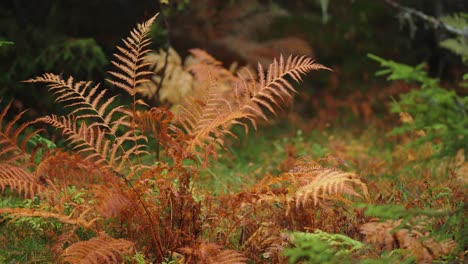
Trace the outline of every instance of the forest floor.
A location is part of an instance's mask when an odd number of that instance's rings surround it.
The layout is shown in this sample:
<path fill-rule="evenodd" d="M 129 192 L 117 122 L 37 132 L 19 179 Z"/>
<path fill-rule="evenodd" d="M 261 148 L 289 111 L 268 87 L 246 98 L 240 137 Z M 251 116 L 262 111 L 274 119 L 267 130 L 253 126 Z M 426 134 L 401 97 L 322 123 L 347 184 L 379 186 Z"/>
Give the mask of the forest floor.
<path fill-rule="evenodd" d="M 201 171 L 200 177 L 196 182 L 194 194 L 195 198 L 201 199 L 205 196 L 218 197 L 233 195 L 248 191 L 266 176 L 277 176 L 292 169 L 298 157 L 307 156 L 314 160 L 331 160 L 343 171 L 356 172 L 369 188 L 369 200 L 353 198 L 349 216 L 355 215 L 360 204 L 364 203 L 389 206 L 386 213 L 349 219 L 352 228 L 341 226 L 330 228 L 357 241 L 364 241 L 363 233 L 358 230 L 364 220 L 391 219 L 393 214 L 393 220 L 408 219 L 419 213 L 435 216 L 436 221 L 432 224 L 427 234 L 439 241 L 453 238 L 463 248 L 467 236 L 463 218 L 464 213 L 451 215 L 436 215 L 434 210 L 456 211 L 466 201 L 466 176 L 457 160 L 452 158 L 436 159 L 430 157 L 435 152 L 432 145 L 410 147 L 406 144 L 411 138 L 388 136 L 388 132 L 398 121 L 395 115 L 395 123 L 387 123 L 387 127 L 383 127 L 381 122 L 374 124 L 372 120 L 365 123 L 351 116 L 347 119 L 341 119 L 334 122 L 322 124 L 316 120 L 306 120 L 292 116 L 260 126 L 257 132 L 250 133 L 246 138 L 239 129 L 239 139 L 231 139 L 228 149 L 220 149 L 217 160 L 213 160 L 211 166 Z M 53 229 L 54 222 L 31 220 L 26 218 L 13 224 L 0 223 L 0 262 L 13 259 L 21 263 L 48 263 L 50 243 L 41 231 Z M 390 250 L 382 256 L 378 251 L 358 251 L 350 254 L 354 260 L 372 258 L 384 261 L 400 261 L 404 263 L 403 258 L 392 256 L 406 253 L 390 253 L 404 248 L 395 245 L 396 240 L 380 246 Z M 1 207 L 10 206 L 23 206 L 34 201 L 20 201 L 13 198 L 2 200 Z M 439 257 L 416 252 L 411 252 L 418 260 Z M 463 253 L 452 258 L 463 259 Z M 462 151 L 456 159 L 464 159 Z M 409 210 L 403 213 L 400 208 Z M 343 224 L 339 220 L 335 225 Z M 310 124 L 317 124 L 316 128 Z M 410 246 L 405 247 L 411 251 Z"/>

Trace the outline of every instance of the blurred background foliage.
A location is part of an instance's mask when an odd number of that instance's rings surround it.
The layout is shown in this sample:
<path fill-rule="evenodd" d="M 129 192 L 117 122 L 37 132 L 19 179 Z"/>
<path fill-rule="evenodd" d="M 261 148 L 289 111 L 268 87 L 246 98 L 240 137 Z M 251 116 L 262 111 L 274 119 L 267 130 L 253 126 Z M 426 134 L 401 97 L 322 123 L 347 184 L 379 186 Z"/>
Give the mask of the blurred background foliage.
<path fill-rule="evenodd" d="M 298 99 L 304 101 L 304 107 L 297 107 L 300 111 L 311 112 L 309 96 L 325 90 L 337 97 L 344 97 L 351 91 L 368 91 L 374 85 L 382 80 L 373 76 L 379 67 L 365 56 L 370 53 L 411 65 L 427 62 L 426 69 L 432 77 L 441 78 L 442 82 L 453 83 L 461 79 L 463 65 L 460 58 L 445 48 L 458 49 L 460 54 L 467 51 L 459 48 L 460 38 L 391 6 L 386 1 L 362 0 L 248 0 L 181 0 L 157 1 L 101 0 L 97 1 L 57 0 L 30 1 L 26 0 L 5 0 L 0 3 L 0 59 L 0 97 L 15 98 L 15 107 L 19 110 L 31 107 L 30 115 L 34 116 L 55 107 L 49 97 L 43 97 L 44 88 L 25 86 L 19 81 L 47 72 L 54 72 L 84 80 L 104 80 L 111 56 L 120 40 L 137 21 L 141 21 L 157 12 L 162 12 L 152 33 L 154 50 L 173 46 L 183 57 L 189 48 L 201 48 L 224 62 L 226 67 L 235 61 L 240 65 L 262 63 L 268 63 L 272 56 L 291 53 L 313 56 L 321 63 L 333 69 L 334 73 L 314 75 L 308 80 L 306 92 Z M 442 17 L 446 15 L 468 11 L 468 4 L 462 0 L 441 0 L 433 1 L 413 0 L 397 2 L 434 17 Z M 457 23 L 457 18 L 444 18 L 447 23 Z M 438 44 L 443 41 L 444 48 Z"/>

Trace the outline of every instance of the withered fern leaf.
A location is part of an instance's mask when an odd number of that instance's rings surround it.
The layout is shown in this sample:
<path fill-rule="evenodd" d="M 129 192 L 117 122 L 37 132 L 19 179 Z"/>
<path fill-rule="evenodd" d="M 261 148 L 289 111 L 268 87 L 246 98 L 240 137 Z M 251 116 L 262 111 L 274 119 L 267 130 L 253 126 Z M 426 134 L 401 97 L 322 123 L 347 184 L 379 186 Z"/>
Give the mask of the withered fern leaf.
<path fill-rule="evenodd" d="M 356 192 L 351 184 L 354 184 L 361 187 L 364 191 L 364 195 L 368 196 L 367 186 L 359 179 L 355 173 L 341 171 L 334 169 L 320 169 L 310 182 L 304 186 L 300 187 L 296 192 L 296 207 L 304 206 L 308 200 L 313 200 L 314 205 L 317 205 L 319 197 L 328 197 L 337 194 L 343 193 L 355 196 L 362 196 Z"/>
<path fill-rule="evenodd" d="M 61 130 L 73 147 L 80 154 L 88 154 L 86 160 L 92 160 L 101 165 L 105 164 L 105 168 L 112 168 L 118 173 L 129 161 L 129 157 L 133 155 L 139 155 L 145 146 L 146 138 L 130 132 L 119 134 L 119 129 L 123 128 L 127 130 L 131 130 L 133 114 L 122 105 L 111 108 L 111 103 L 115 100 L 116 96 L 111 97 L 104 101 L 106 89 L 101 90 L 99 85 L 92 86 L 90 82 L 75 82 L 71 76 L 66 82 L 58 75 L 47 73 L 42 76 L 27 80 L 26 82 L 35 83 L 46 83 L 50 90 L 56 98 L 56 102 L 60 102 L 73 109 L 67 117 L 60 117 L 53 115 L 39 118 L 35 121 L 43 122 Z M 123 144 L 128 141 L 133 142 L 134 146 L 129 149 L 124 148 Z"/>
<path fill-rule="evenodd" d="M 155 15 L 144 23 L 140 24 L 130 32 L 130 36 L 123 40 L 124 44 L 124 47 L 117 47 L 120 53 L 114 54 L 116 61 L 112 61 L 112 64 L 121 72 L 113 71 L 108 72 L 116 79 L 107 79 L 110 83 L 122 89 L 132 96 L 136 93 L 135 88 L 141 84 L 148 81 L 146 77 L 153 73 L 145 69 L 151 64 L 144 62 L 149 51 L 148 47 L 151 41 L 148 36 L 151 26 L 156 18 Z"/>
<path fill-rule="evenodd" d="M 3 192 L 8 187 L 15 192 L 24 194 L 25 197 L 30 198 L 37 194 L 39 194 L 44 190 L 44 186 L 42 186 L 36 177 L 28 171 L 36 166 L 32 161 L 33 159 L 30 154 L 26 151 L 27 143 L 34 135 L 38 134 L 42 130 L 33 130 L 30 132 L 24 132 L 30 126 L 32 122 L 26 122 L 17 126 L 17 123 L 25 112 L 24 111 L 14 116 L 12 120 L 6 123 L 4 120 L 11 106 L 11 101 L 2 111 L 0 114 L 0 190 Z M 21 135 L 23 139 L 19 139 Z"/>
<path fill-rule="evenodd" d="M 79 239 L 76 233 L 77 228 L 76 226 L 72 226 L 69 230 L 64 231 L 63 233 L 58 236 L 51 249 L 51 250 L 54 255 L 55 256 L 59 256 L 63 253 L 64 249 L 64 248 L 67 244 L 71 244 L 79 240 Z"/>
<path fill-rule="evenodd" d="M 144 153 L 145 144 L 138 144 L 125 151 L 123 145 L 126 140 L 147 140 L 143 135 L 135 136 L 132 130 L 127 131 L 121 136 L 117 138 L 113 141 L 106 138 L 106 132 L 98 127 L 93 127 L 89 126 L 84 122 L 78 123 L 77 120 L 70 116 L 66 117 L 61 117 L 52 115 L 40 118 L 39 120 L 61 130 L 65 136 L 67 141 L 78 154 L 82 154 L 85 160 L 91 161 L 103 168 L 112 170 L 119 173 L 129 164 L 131 155 L 138 155 Z"/>
<path fill-rule="evenodd" d="M 258 69 L 259 81 L 255 80 L 254 76 L 251 72 L 247 70 L 249 78 L 245 78 L 238 74 L 238 84 L 228 95 L 219 88 L 216 84 L 216 80 L 207 90 L 203 98 L 189 98 L 176 118 L 177 123 L 191 136 L 188 146 L 189 151 L 194 151 L 198 147 L 215 143 L 224 144 L 222 137 L 227 134 L 234 135 L 229 131 L 232 125 L 242 125 L 248 134 L 248 125 L 251 124 L 256 128 L 256 120 L 259 118 L 268 119 L 267 112 L 276 114 L 276 109 L 280 108 L 286 97 L 291 97 L 295 90 L 290 82 L 285 78 L 290 77 L 298 83 L 302 80 L 301 76 L 313 70 L 324 69 L 329 69 L 326 67 L 316 63 L 311 58 L 305 57 L 295 57 L 291 56 L 285 61 L 281 55 L 279 61 L 275 59 L 265 74 L 263 67 L 259 64 Z"/>
<path fill-rule="evenodd" d="M 333 167 L 329 168 L 321 166 L 306 156 L 300 158 L 296 161 L 295 166 L 283 177 L 289 177 L 294 184 L 297 186 L 293 196 L 297 208 L 305 206 L 307 203 L 311 202 L 315 205 L 319 203 L 319 198 L 326 199 L 333 199 L 335 195 L 347 194 L 349 195 L 361 197 L 361 195 L 354 188 L 358 186 L 361 188 L 363 196 L 367 199 L 369 195 L 367 186 L 356 173 L 343 171 Z"/>
<path fill-rule="evenodd" d="M 4 125 L 4 120 L 11 106 L 11 101 L 2 111 L 0 114 L 0 160 L 4 163 L 10 164 L 14 164 L 18 162 L 29 164 L 31 165 L 30 160 L 31 156 L 27 153 L 26 148 L 27 142 L 35 135 L 42 131 L 40 130 L 34 130 L 24 135 L 20 142 L 20 136 L 25 130 L 28 127 L 33 123 L 31 122 L 25 122 L 17 127 L 15 127 L 20 119 L 24 115 L 25 111 L 19 113 L 10 121 Z"/>
<path fill-rule="evenodd" d="M 267 68 L 266 75 L 262 65 L 258 63 L 258 82 L 254 82 L 252 76 L 249 81 L 241 77 L 243 83 L 242 88 L 236 95 L 240 110 L 247 113 L 251 113 L 254 115 L 247 117 L 254 127 L 256 127 L 255 118 L 260 117 L 264 119 L 268 119 L 264 109 L 266 109 L 273 114 L 276 114 L 275 107 L 281 107 L 281 103 L 287 97 L 291 97 L 296 91 L 290 82 L 285 78 L 289 76 L 299 84 L 302 80 L 302 75 L 314 70 L 325 69 L 330 70 L 329 68 L 317 63 L 311 58 L 303 56 L 289 56 L 286 62 L 281 55 L 279 61 L 275 59 Z"/>
<path fill-rule="evenodd" d="M 8 186 L 11 190 L 19 194 L 23 194 L 27 198 L 33 198 L 37 194 L 41 195 L 45 193 L 45 186 L 33 175 L 27 171 L 20 167 L 14 165 L 8 164 L 0 164 L 0 191 L 3 193 Z"/>
<path fill-rule="evenodd" d="M 219 245 L 214 243 L 198 243 L 200 244 L 195 244 L 193 248 L 180 248 L 179 251 L 186 256 L 186 263 L 192 263 L 223 264 L 243 264 L 247 263 L 248 259 L 241 253 L 236 250 L 224 249 Z"/>
<path fill-rule="evenodd" d="M 85 209 L 84 211 L 76 213 L 73 211 L 70 215 L 66 215 L 61 213 L 57 213 L 45 211 L 38 211 L 37 209 L 21 208 L 0 208 L 0 214 L 7 213 L 16 218 L 23 217 L 31 217 L 52 218 L 57 220 L 63 223 L 83 227 L 87 229 L 91 228 L 92 226 L 98 219 L 93 217 L 89 215 L 91 208 Z"/>
<path fill-rule="evenodd" d="M 85 264 L 102 264 L 107 263 L 111 264 L 116 263 L 122 263 L 124 254 L 130 255 L 134 250 L 134 243 L 123 239 L 115 239 L 101 232 L 98 237 L 91 238 L 90 240 L 77 242 L 66 248 L 60 256 L 63 262 L 72 264 L 76 263 Z"/>
<path fill-rule="evenodd" d="M 409 251 L 413 255 L 416 257 L 418 263 L 432 263 L 436 260 L 453 252 L 457 248 L 457 243 L 452 239 L 447 239 L 440 241 L 436 241 L 434 237 L 417 223 L 418 222 L 425 218 L 415 218 L 416 224 L 407 226 L 410 228 L 401 228 L 402 220 L 388 220 L 384 222 L 370 222 L 363 224 L 360 228 L 361 234 L 364 234 L 364 241 L 372 245 L 376 248 L 381 249 L 392 250 L 398 248 L 402 248 Z"/>
<path fill-rule="evenodd" d="M 107 90 L 105 89 L 100 89 L 100 84 L 92 86 L 92 82 L 79 81 L 75 83 L 73 77 L 69 77 L 66 81 L 59 75 L 50 73 L 46 73 L 41 76 L 27 80 L 24 82 L 33 83 L 46 83 L 51 93 L 56 97 L 55 102 L 64 103 L 65 107 L 74 109 L 69 113 L 72 115 L 77 116 L 77 119 L 84 119 L 91 120 L 95 118 L 97 119 L 94 124 L 110 129 L 109 125 L 115 113 L 122 112 L 122 106 L 117 106 L 107 113 L 109 106 L 116 99 L 116 95 L 106 99 L 106 103 L 102 103 Z"/>
<path fill-rule="evenodd" d="M 186 104 L 182 109 L 179 121 L 180 125 L 185 129 L 186 133 L 192 137 L 188 144 L 188 149 L 193 152 L 197 146 L 203 147 L 203 144 L 216 142 L 223 146 L 223 141 L 222 137 L 226 134 L 234 136 L 229 130 L 230 126 L 242 118 L 248 115 L 240 111 L 235 111 L 231 103 L 227 100 L 223 98 L 222 93 L 218 90 L 216 85 L 214 85 L 209 89 L 205 103 L 196 99 L 188 100 Z"/>

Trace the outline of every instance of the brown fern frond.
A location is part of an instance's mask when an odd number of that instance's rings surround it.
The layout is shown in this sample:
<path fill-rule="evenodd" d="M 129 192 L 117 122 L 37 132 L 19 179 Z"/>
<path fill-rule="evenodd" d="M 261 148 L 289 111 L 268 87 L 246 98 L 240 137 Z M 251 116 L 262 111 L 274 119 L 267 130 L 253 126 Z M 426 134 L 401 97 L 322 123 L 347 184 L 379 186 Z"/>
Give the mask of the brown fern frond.
<path fill-rule="evenodd" d="M 75 145 L 75 149 L 82 153 L 88 152 L 87 160 L 94 160 L 97 164 L 106 163 L 105 160 L 108 159 L 108 164 L 115 165 L 114 170 L 120 171 L 131 155 L 139 155 L 146 152 L 144 151 L 145 145 L 141 143 L 146 141 L 146 136 L 137 136 L 136 133 L 128 132 L 118 136 L 118 129 L 123 127 L 128 129 L 132 127 L 133 114 L 123 106 L 119 106 L 109 109 L 116 96 L 110 97 L 107 101 L 102 102 L 106 92 L 105 89 L 99 91 L 99 85 L 92 86 L 90 82 L 80 82 L 74 83 L 72 76 L 66 81 L 57 75 L 47 73 L 40 77 L 28 80 L 25 82 L 42 83 L 47 83 L 50 91 L 52 91 L 56 97 L 56 101 L 64 103 L 66 107 L 74 108 L 68 117 L 47 116 L 36 120 L 35 122 L 40 121 L 47 123 L 57 128 L 61 128 L 64 134 L 68 136 L 69 142 Z M 125 141 L 131 141 L 134 146 L 129 149 L 122 148 Z M 85 122 L 89 122 L 88 126 Z"/>
<path fill-rule="evenodd" d="M 233 250 L 223 250 L 217 254 L 216 257 L 212 258 L 210 263 L 227 264 L 244 264 L 248 263 L 248 259 L 241 253 L 239 251 Z"/>
<path fill-rule="evenodd" d="M 268 259 L 273 263 L 281 263 L 279 259 L 280 253 L 288 244 L 288 237 L 282 233 L 283 227 L 273 222 L 264 222 L 259 225 L 255 231 L 251 234 L 243 245 L 243 249 L 244 247 L 250 254 L 247 256 L 259 258 L 255 253 L 262 252 L 262 257 Z"/>
<path fill-rule="evenodd" d="M 361 232 L 365 237 L 365 242 L 369 243 L 375 246 L 380 249 L 392 250 L 392 249 L 397 247 L 396 242 L 391 232 L 391 231 L 397 227 L 401 224 L 401 221 L 396 221 L 389 220 L 381 223 L 377 222 L 371 222 L 364 224 L 360 227 Z"/>
<path fill-rule="evenodd" d="M 135 88 L 139 85 L 147 81 L 146 77 L 153 73 L 144 69 L 151 64 L 144 62 L 146 58 L 147 54 L 150 50 L 147 48 L 150 44 L 150 40 L 148 36 L 151 26 L 156 18 L 157 15 L 152 17 L 144 23 L 140 24 L 130 32 L 130 36 L 123 40 L 124 44 L 124 47 L 117 47 L 120 53 L 121 54 L 114 54 L 116 61 L 112 61 L 112 64 L 117 67 L 120 72 L 110 71 L 109 72 L 116 80 L 108 79 L 110 83 L 124 90 L 129 94 L 133 96 L 136 93 Z"/>
<path fill-rule="evenodd" d="M 406 249 L 413 255 L 415 256 L 419 263 L 431 263 L 443 256 L 449 255 L 457 246 L 456 241 L 449 239 L 439 242 L 435 241 L 427 232 L 422 233 L 421 226 L 410 226 L 411 229 L 401 228 L 402 221 L 401 219 L 396 221 L 388 220 L 385 222 L 371 222 L 363 224 L 360 228 L 361 232 L 364 236 L 366 242 L 380 249 L 392 250 L 397 248 Z"/>
<path fill-rule="evenodd" d="M 2 193 L 7 186 L 13 191 L 17 193 L 22 193 L 25 197 L 30 198 L 34 197 L 37 194 L 43 193 L 45 187 L 39 182 L 37 178 L 28 171 L 28 167 L 34 166 L 31 155 L 27 153 L 26 148 L 27 143 L 34 135 L 38 134 L 41 130 L 34 130 L 28 133 L 22 133 L 34 122 L 26 122 L 16 127 L 15 127 L 19 120 L 25 112 L 25 111 L 18 114 L 10 121 L 4 125 L 4 119 L 11 105 L 11 101 L 2 111 L 0 115 L 0 189 Z M 20 141 L 20 134 L 23 137 Z"/>
<path fill-rule="evenodd" d="M 186 247 L 179 249 L 180 253 L 186 255 L 186 263 L 196 263 L 219 264 L 219 263 L 226 264 L 243 264 L 247 263 L 248 259 L 244 255 L 237 251 L 224 249 L 219 245 L 212 243 L 200 243 L 191 248 Z"/>
<path fill-rule="evenodd" d="M 3 192 L 7 186 L 13 191 L 19 194 L 23 194 L 27 198 L 33 198 L 37 194 L 41 195 L 39 196 L 45 195 L 46 188 L 44 184 L 39 181 L 36 177 L 28 172 L 22 168 L 14 165 L 8 164 L 0 164 L 0 191 Z"/>
<path fill-rule="evenodd" d="M 302 81 L 302 75 L 314 70 L 324 69 L 331 70 L 320 64 L 315 63 L 313 59 L 302 56 L 289 56 L 286 63 L 281 55 L 279 61 L 275 59 L 268 67 L 266 74 L 261 64 L 258 65 L 258 74 L 259 78 L 258 82 L 253 81 L 253 78 L 246 79 L 240 76 L 242 83 L 237 92 L 236 96 L 241 112 L 250 113 L 255 117 L 261 117 L 266 120 L 267 118 L 265 108 L 272 114 L 276 114 L 275 107 L 279 107 L 286 97 L 291 97 L 296 91 L 290 82 L 285 78 L 288 76 L 298 83 Z M 248 118 L 254 127 L 256 127 L 256 123 L 254 118 Z"/>
<path fill-rule="evenodd" d="M 190 64 L 186 69 L 193 74 L 196 80 L 203 82 L 207 82 L 211 80 L 215 80 L 219 83 L 228 82 L 233 82 L 237 79 L 234 73 L 222 66 L 222 62 L 219 61 L 205 51 L 200 49 L 190 49 L 189 51 L 194 58 L 195 63 Z"/>
<path fill-rule="evenodd" d="M 102 177 L 94 177 L 97 176 L 105 175 L 102 170 L 93 163 L 94 162 L 84 160 L 80 155 L 72 154 L 58 150 L 48 153 L 40 162 L 35 172 L 35 176 L 55 182 L 58 186 L 64 186 L 73 185 L 77 187 L 85 187 L 90 184 L 102 182 Z"/>
<path fill-rule="evenodd" d="M 92 86 L 92 83 L 83 81 L 75 82 L 72 76 L 65 80 L 59 75 L 47 73 L 39 77 L 27 80 L 24 82 L 33 83 L 45 83 L 54 96 L 56 97 L 55 102 L 64 103 L 66 108 L 73 108 L 70 114 L 76 116 L 77 119 L 85 119 L 89 120 L 96 119 L 93 123 L 94 126 L 101 126 L 110 130 L 110 122 L 115 119 L 114 115 L 118 113 L 128 114 L 123 108 L 123 106 L 114 107 L 109 111 L 109 106 L 116 100 L 116 95 L 105 99 L 106 89 L 101 89 L 99 84 Z"/>
<path fill-rule="evenodd" d="M 5 213 L 9 214 L 16 218 L 11 221 L 13 221 L 17 218 L 22 217 L 31 217 L 52 218 L 57 220 L 63 223 L 83 227 L 89 230 L 93 225 L 99 218 L 90 218 L 88 214 L 91 210 L 91 208 L 86 209 L 81 212 L 75 210 L 69 215 L 65 215 L 60 213 L 56 213 L 45 211 L 40 211 L 36 209 L 22 208 L 0 208 L 0 214 Z"/>
<path fill-rule="evenodd" d="M 350 172 L 345 172 L 333 167 L 323 167 L 317 162 L 306 156 L 298 159 L 295 163 L 294 167 L 286 173 L 282 173 L 279 177 L 266 177 L 258 184 L 253 187 L 252 191 L 257 194 L 258 198 L 255 203 L 260 205 L 263 203 L 270 205 L 279 203 L 284 205 L 286 208 L 285 216 L 289 216 L 293 205 L 297 211 L 298 212 L 305 208 L 307 204 L 312 204 L 316 207 L 321 200 L 332 200 L 346 202 L 350 201 L 341 195 L 346 194 L 361 197 L 368 199 L 369 195 L 367 185 L 359 178 L 357 174 Z M 356 186 L 361 188 L 358 194 Z M 322 209 L 326 207 L 321 206 Z"/>
<path fill-rule="evenodd" d="M 127 189 L 123 189 L 117 184 L 106 183 L 108 184 L 99 184 L 93 186 L 92 191 L 95 195 L 97 202 L 95 203 L 95 207 L 97 211 L 101 215 L 106 218 L 118 217 L 121 216 L 123 211 L 127 210 L 133 206 L 132 201 L 128 196 L 128 194 L 124 191 Z"/>
<path fill-rule="evenodd" d="M 367 185 L 354 173 L 341 171 L 335 168 L 323 168 L 316 162 L 307 157 L 303 157 L 298 160 L 293 168 L 285 175 L 282 177 L 289 177 L 289 181 L 298 187 L 294 193 L 294 199 L 296 203 L 296 207 L 305 206 L 311 199 L 316 206 L 320 198 L 325 199 L 334 199 L 333 195 L 344 194 L 361 197 L 361 196 L 353 187 L 358 186 L 361 188 L 363 195 L 366 199 L 369 197 Z"/>
<path fill-rule="evenodd" d="M 22 124 L 15 128 L 16 125 L 22 116 L 26 112 L 24 111 L 18 114 L 10 121 L 3 126 L 5 116 L 7 115 L 8 111 L 11 106 L 11 101 L 2 111 L 0 114 L 0 158 L 3 163 L 13 164 L 20 161 L 24 164 L 28 165 L 28 163 L 31 164 L 30 159 L 30 155 L 26 151 L 26 143 L 35 135 L 42 131 L 40 130 L 34 130 L 24 135 L 21 141 L 19 139 L 20 134 L 25 131 L 26 128 L 30 126 L 33 122 L 26 122 Z"/>
<path fill-rule="evenodd" d="M 227 134 L 235 137 L 228 129 L 240 119 L 250 115 L 239 111 L 235 111 L 232 104 L 224 98 L 222 93 L 217 88 L 215 84 L 208 92 L 206 100 L 202 101 L 195 100 L 187 102 L 187 106 L 183 107 L 179 116 L 183 117 L 179 121 L 181 125 L 192 138 L 188 143 L 188 147 L 189 151 L 194 151 L 198 146 L 202 146 L 207 143 L 212 143 L 216 142 L 223 146 L 223 141 L 222 137 Z"/>
<path fill-rule="evenodd" d="M 158 108 L 154 107 L 149 110 L 141 112 L 137 112 L 135 116 L 135 120 L 141 130 L 147 132 L 153 132 L 153 134 L 168 134 L 168 127 L 174 117 L 173 113 L 164 108 Z M 162 132 L 156 132 L 160 130 Z M 157 136 L 154 137 L 157 138 Z"/>
<path fill-rule="evenodd" d="M 256 119 L 260 117 L 268 120 L 265 109 L 269 112 L 276 114 L 275 108 L 280 108 L 282 103 L 286 97 L 291 97 L 295 90 L 289 82 L 285 79 L 288 75 L 297 82 L 301 81 L 301 75 L 313 70 L 324 69 L 329 69 L 324 66 L 315 63 L 312 59 L 304 57 L 294 57 L 290 56 L 286 62 L 280 57 L 279 63 L 276 59 L 269 67 L 266 76 L 262 66 L 259 65 L 259 79 L 258 84 L 254 79 L 254 75 L 248 72 L 251 76 L 247 79 L 239 75 L 237 83 L 241 83 L 233 90 L 233 94 L 227 95 L 217 84 L 217 80 L 205 91 L 205 97 L 192 99 L 187 101 L 186 105 L 182 107 L 182 111 L 177 115 L 176 120 L 182 127 L 192 138 L 188 144 L 189 151 L 193 151 L 197 147 L 215 143 L 224 144 L 222 137 L 227 134 L 232 135 L 230 131 L 231 126 L 238 124 L 244 126 L 246 133 L 248 133 L 248 123 L 251 123 L 256 129 Z M 216 61 L 209 57 L 205 60 L 207 60 L 216 66 Z"/>
<path fill-rule="evenodd" d="M 85 160 L 91 161 L 103 168 L 110 169 L 119 173 L 126 167 L 124 166 L 131 164 L 130 159 L 131 155 L 138 155 L 146 153 L 144 144 L 138 144 L 125 151 L 122 145 L 127 141 L 137 141 L 141 140 L 146 141 L 146 137 L 140 135 L 136 135 L 130 130 L 126 132 L 121 136 L 112 141 L 106 138 L 106 132 L 97 127 L 91 127 L 84 123 L 78 124 L 74 118 L 70 117 L 60 117 L 53 115 L 40 118 L 37 120 L 48 124 L 62 131 L 65 136 L 67 141 L 78 154 L 82 154 Z"/>
<path fill-rule="evenodd" d="M 75 232 L 77 228 L 75 227 L 77 226 L 72 226 L 70 229 L 64 232 L 60 235 L 58 237 L 54 243 L 51 249 L 51 250 L 55 257 L 56 257 L 60 256 L 63 252 L 65 247 L 69 244 L 71 244 L 77 241 L 79 241 L 79 238 Z"/>
<path fill-rule="evenodd" d="M 94 237 L 87 241 L 82 241 L 74 243 L 64 250 L 60 257 L 64 263 L 75 264 L 73 263 L 88 264 L 108 263 L 110 264 L 122 262 L 125 255 L 131 255 L 134 250 L 134 243 L 123 239 L 115 239 L 109 236 L 104 233 L 100 233 L 98 237 Z"/>
<path fill-rule="evenodd" d="M 297 207 L 303 206 L 312 198 L 314 205 L 317 205 L 319 197 L 326 198 L 336 194 L 344 193 L 347 194 L 360 197 L 361 195 L 354 190 L 353 184 L 361 187 L 365 196 L 368 196 L 367 185 L 359 179 L 355 173 L 345 172 L 332 169 L 321 169 L 314 177 L 314 178 L 311 182 L 297 190 L 295 195 Z"/>

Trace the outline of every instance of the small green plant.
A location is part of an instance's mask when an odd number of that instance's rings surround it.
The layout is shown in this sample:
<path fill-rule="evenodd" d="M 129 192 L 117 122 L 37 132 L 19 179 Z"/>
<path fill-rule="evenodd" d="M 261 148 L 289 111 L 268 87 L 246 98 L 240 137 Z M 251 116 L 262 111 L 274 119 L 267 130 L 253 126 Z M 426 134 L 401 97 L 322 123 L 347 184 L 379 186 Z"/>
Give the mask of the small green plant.
<path fill-rule="evenodd" d="M 454 90 L 448 90 L 441 87 L 438 79 L 430 78 L 424 70 L 424 64 L 414 67 L 381 58 L 370 53 L 368 57 L 380 63 L 385 69 L 377 72 L 376 75 L 388 75 L 387 80 L 402 80 L 408 82 L 414 82 L 421 85 L 420 89 L 414 89 L 407 93 L 400 95 L 400 100 L 392 103 L 391 111 L 404 116 L 402 125 L 392 130 L 391 135 L 413 132 L 418 135 L 411 144 L 415 146 L 428 142 L 434 143 L 436 147 L 436 156 L 455 156 L 456 152 L 461 149 L 468 150 L 468 142 L 466 139 L 468 135 L 468 96 L 457 95 Z"/>
<path fill-rule="evenodd" d="M 289 258 L 289 263 L 296 263 L 299 261 L 306 261 L 303 263 L 347 263 L 349 254 L 362 248 L 363 244 L 344 235 L 336 234 L 331 234 L 318 230 L 317 229 L 314 233 L 294 232 L 291 235 L 294 247 L 285 249 L 282 253 Z"/>
<path fill-rule="evenodd" d="M 468 64 L 468 39 L 464 36 L 460 36 L 455 37 L 446 39 L 440 42 L 440 46 L 447 49 L 460 56 L 462 60 L 465 64 Z M 441 21 L 447 25 L 458 30 L 466 32 L 468 28 L 468 13 L 460 13 L 451 15 L 440 18 Z"/>
<path fill-rule="evenodd" d="M 0 48 L 2 46 L 13 45 L 14 43 L 10 41 L 0 40 Z"/>

